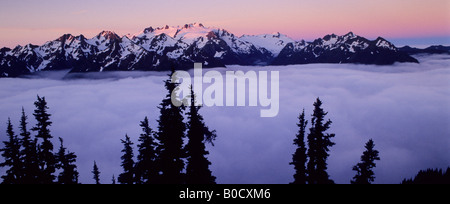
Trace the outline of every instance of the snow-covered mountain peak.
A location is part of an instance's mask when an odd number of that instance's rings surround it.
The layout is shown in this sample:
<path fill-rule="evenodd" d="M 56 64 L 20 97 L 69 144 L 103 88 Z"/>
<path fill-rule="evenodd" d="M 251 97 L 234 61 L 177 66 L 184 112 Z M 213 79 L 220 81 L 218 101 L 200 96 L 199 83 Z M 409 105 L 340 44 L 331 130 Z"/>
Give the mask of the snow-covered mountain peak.
<path fill-rule="evenodd" d="M 144 31 L 130 38 L 135 42 L 142 41 L 150 40 L 162 34 L 169 36 L 175 40 L 182 41 L 188 44 L 192 44 L 196 40 L 201 37 L 205 37 L 211 32 L 217 30 L 216 28 L 205 27 L 202 23 L 193 23 L 189 24 L 185 24 L 184 26 L 171 26 L 165 25 L 167 26 L 155 28 L 151 27 L 146 28 Z"/>
<path fill-rule="evenodd" d="M 357 35 L 356 35 L 352 32 L 351 31 L 345 35 L 344 36 L 344 37 L 353 38 L 357 37 Z"/>
<path fill-rule="evenodd" d="M 272 32 L 272 36 L 278 38 L 279 38 L 283 35 L 279 32 L 274 32 L 273 34 Z"/>
<path fill-rule="evenodd" d="M 0 49 L 0 77 L 11 77 L 43 70 L 71 69 L 71 72 L 98 72 L 118 70 L 170 70 L 174 65 L 179 69 L 188 69 L 195 62 L 203 62 L 206 67 L 221 67 L 232 64 L 243 65 L 265 65 L 272 64 L 276 65 L 322 63 L 352 63 L 375 64 L 391 64 L 395 62 L 417 62 L 417 60 L 399 50 L 390 42 L 380 37 L 372 41 L 351 32 L 340 36 L 333 34 L 317 39 L 312 42 L 298 41 L 278 32 L 270 34 L 256 35 L 243 35 L 239 37 L 224 29 L 213 27 L 206 27 L 200 23 L 194 23 L 181 26 L 148 27 L 142 32 L 134 36 L 128 35 L 120 37 L 112 31 L 104 31 L 87 40 L 83 35 L 76 36 L 66 34 L 41 46 L 32 45 L 18 46 L 14 49 L 4 48 Z"/>
<path fill-rule="evenodd" d="M 215 29 L 206 27 L 201 24 L 193 23 L 195 24 L 187 24 L 177 31 L 173 37 L 174 38 L 178 40 L 181 40 L 189 44 L 201 37 L 206 37 L 209 33 L 213 31 Z"/>
<path fill-rule="evenodd" d="M 67 41 L 68 40 L 70 41 L 74 39 L 76 37 L 71 34 L 65 34 L 63 35 L 57 39 L 56 40 L 56 41 L 63 42 Z"/>
<path fill-rule="evenodd" d="M 95 38 L 97 38 L 99 40 L 117 40 L 121 38 L 114 32 L 110 31 L 102 31 L 102 32 L 98 34 Z"/>
<path fill-rule="evenodd" d="M 323 39 L 323 41 L 328 41 L 333 40 L 339 37 L 337 35 L 333 33 L 334 34 L 329 35 L 331 34 L 325 36 L 321 39 Z"/>
<path fill-rule="evenodd" d="M 295 42 L 296 41 L 286 35 L 285 35 L 278 32 L 276 33 L 271 34 L 255 35 L 244 35 L 239 38 L 239 39 L 253 44 L 259 48 L 264 48 L 270 52 L 276 57 L 287 44 Z"/>
<path fill-rule="evenodd" d="M 178 28 L 168 26 L 167 24 L 166 26 L 162 27 L 153 28 L 152 26 L 149 27 L 144 29 L 144 31 L 133 36 L 131 39 L 135 40 L 138 39 L 150 39 L 156 36 L 163 34 L 169 34 L 170 36 L 174 36 L 178 30 Z"/>
<path fill-rule="evenodd" d="M 204 29 L 204 25 L 201 23 L 193 23 L 189 24 L 185 24 L 183 27 L 185 29 L 193 28 L 198 27 L 203 27 Z"/>
<path fill-rule="evenodd" d="M 171 37 L 174 37 L 178 31 L 180 29 L 177 27 L 173 27 L 166 25 L 165 27 L 157 28 L 151 33 L 155 36 L 157 36 L 163 34 L 165 34 Z"/>
<path fill-rule="evenodd" d="M 38 47 L 39 47 L 39 46 L 31 44 L 28 44 L 24 46 L 23 49 L 30 50 L 34 49 Z"/>
<path fill-rule="evenodd" d="M 382 37 L 378 37 L 375 41 L 376 41 L 376 46 L 379 47 L 385 48 L 390 50 L 397 51 L 397 50 L 396 46 L 391 43 L 383 38 Z"/>
<path fill-rule="evenodd" d="M 155 31 L 155 29 L 154 28 L 150 26 L 150 27 L 144 29 L 143 33 L 150 33 Z"/>
<path fill-rule="evenodd" d="M 121 41 L 121 37 L 118 36 L 115 32 L 109 31 L 103 31 L 91 39 L 85 40 L 87 44 L 89 44 L 93 46 L 96 46 L 100 51 L 104 51 L 105 50 L 113 43 L 119 42 Z"/>
<path fill-rule="evenodd" d="M 369 46 L 368 41 L 368 40 L 359 36 L 354 34 L 353 32 L 350 32 L 346 34 L 341 36 L 334 34 L 327 35 L 312 42 L 313 47 L 322 47 L 327 49 L 331 49 L 331 50 L 340 48 L 341 49 L 347 49 L 351 52 L 354 52 L 354 48 L 358 47 L 359 48 L 365 49 Z"/>

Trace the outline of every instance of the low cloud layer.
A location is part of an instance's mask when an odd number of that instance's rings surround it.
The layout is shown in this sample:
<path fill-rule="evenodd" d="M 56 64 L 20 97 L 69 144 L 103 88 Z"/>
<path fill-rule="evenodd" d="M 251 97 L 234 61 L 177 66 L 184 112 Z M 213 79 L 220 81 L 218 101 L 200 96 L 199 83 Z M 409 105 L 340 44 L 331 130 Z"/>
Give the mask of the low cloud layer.
<path fill-rule="evenodd" d="M 330 177 L 338 183 L 348 183 L 355 173 L 351 169 L 359 160 L 367 141 L 373 137 L 381 158 L 375 171 L 378 183 L 400 183 L 403 178 L 412 177 L 419 169 L 434 168 L 445 168 L 450 165 L 450 56 L 420 56 L 421 64 L 397 64 L 392 66 L 342 65 L 302 65 L 258 68 L 252 67 L 231 66 L 228 70 L 280 70 L 280 111 L 278 116 L 273 118 L 260 118 L 260 107 L 205 107 L 201 111 L 208 126 L 217 131 L 216 147 L 209 147 L 211 168 L 219 183 L 290 183 L 293 179 L 294 168 L 288 164 L 295 150 L 293 140 L 297 131 L 298 116 L 304 107 L 308 118 L 312 113 L 314 100 L 319 96 L 324 103 L 324 108 L 333 123 L 329 132 L 336 134 L 328 163 Z M 45 96 L 50 108 L 55 148 L 59 146 L 56 137 L 63 137 L 66 146 L 78 156 L 77 164 L 81 183 L 93 183 L 91 170 L 95 159 L 101 171 L 101 182 L 110 184 L 113 173 L 116 177 L 121 173 L 120 160 L 122 146 L 120 141 L 127 133 L 136 144 L 140 133 L 139 121 L 146 116 L 150 118 L 152 128 L 156 129 L 159 112 L 157 107 L 166 94 L 163 83 L 168 73 L 137 73 L 110 73 L 107 78 L 95 75 L 93 79 L 79 79 L 61 80 L 58 74 L 46 78 L 16 79 L 0 79 L 0 125 L 1 141 L 5 140 L 6 122 L 10 116 L 17 130 L 22 105 L 28 114 L 30 125 L 34 125 L 33 111 L 36 95 Z M 5 169 L 0 169 L 2 176 Z M 226 69 L 215 69 L 222 72 Z"/>

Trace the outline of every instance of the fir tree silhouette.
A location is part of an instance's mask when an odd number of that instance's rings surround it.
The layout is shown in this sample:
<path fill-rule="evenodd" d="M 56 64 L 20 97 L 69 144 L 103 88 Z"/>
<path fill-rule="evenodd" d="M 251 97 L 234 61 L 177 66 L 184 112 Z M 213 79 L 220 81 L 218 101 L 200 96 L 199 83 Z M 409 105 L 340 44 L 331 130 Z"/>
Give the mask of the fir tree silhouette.
<path fill-rule="evenodd" d="M 37 132 L 36 138 L 44 140 L 38 147 L 39 166 L 40 168 L 39 182 L 45 184 L 52 184 L 55 178 L 53 174 L 55 171 L 55 161 L 56 163 L 55 157 L 53 153 L 53 145 L 51 141 L 53 137 L 50 133 L 49 127 L 52 123 L 50 119 L 51 114 L 47 113 L 48 108 L 46 103 L 45 97 L 41 97 L 37 96 L 37 101 L 33 104 L 35 104 L 36 108 L 33 115 L 34 115 L 37 121 L 37 125 L 31 129 Z"/>
<path fill-rule="evenodd" d="M 122 184 L 133 184 L 134 182 L 134 166 L 135 164 L 133 158 L 134 157 L 132 143 L 128 135 L 125 135 L 125 140 L 121 140 L 122 144 L 124 145 L 124 149 L 121 151 L 125 154 L 121 157 L 122 161 L 121 165 L 124 171 L 124 172 L 120 174 L 118 178 L 118 182 Z"/>
<path fill-rule="evenodd" d="M 114 174 L 113 173 L 112 179 L 112 183 L 113 185 L 116 184 L 116 179 Z"/>
<path fill-rule="evenodd" d="M 137 160 L 135 169 L 136 177 L 136 184 L 146 184 L 155 183 L 155 179 L 157 179 L 158 173 L 156 167 L 156 155 L 157 157 L 156 149 L 157 145 L 154 139 L 154 131 L 150 128 L 149 121 L 147 117 L 142 121 L 141 120 L 140 126 L 143 132 L 140 136 L 138 141 L 140 142 L 138 145 L 138 149 L 139 155 L 138 153 Z"/>
<path fill-rule="evenodd" d="M 2 176 L 3 184 L 19 184 L 22 177 L 22 169 L 21 171 L 22 165 L 20 159 L 20 145 L 18 137 L 15 134 L 13 130 L 13 126 L 11 122 L 10 118 L 8 118 L 7 129 L 6 134 L 7 132 L 8 140 L 3 142 L 5 146 L 1 151 L 4 158 L 4 162 L 0 163 L 0 167 L 10 167 L 6 171 L 6 175 Z"/>
<path fill-rule="evenodd" d="M 31 137 L 31 133 L 28 131 L 27 124 L 28 124 L 26 115 L 23 106 L 22 109 L 22 114 L 20 122 L 20 137 L 21 135 L 20 141 L 22 148 L 20 152 L 21 158 L 23 175 L 22 179 L 20 183 L 25 184 L 34 184 L 38 183 L 39 168 L 38 159 L 37 148 L 36 146 L 37 142 L 35 138 L 34 141 Z"/>
<path fill-rule="evenodd" d="M 95 184 L 99 185 L 100 183 L 100 173 L 102 172 L 100 172 L 98 167 L 96 163 L 96 161 L 94 161 L 93 172 L 92 170 L 93 176 L 94 181 L 95 179 Z M 113 177 L 114 179 L 114 176 Z"/>
<path fill-rule="evenodd" d="M 76 171 L 77 166 L 75 164 L 77 156 L 72 152 L 67 152 L 66 154 L 66 149 L 63 144 L 63 139 L 59 137 L 60 144 L 60 148 L 56 156 L 57 163 L 56 163 L 55 167 L 62 170 L 58 177 L 58 184 L 78 184 L 78 178 L 79 174 L 77 170 Z"/>
<path fill-rule="evenodd" d="M 308 141 L 308 148 L 307 156 L 309 157 L 309 161 L 307 165 L 308 179 L 308 184 L 330 184 L 335 183 L 329 179 L 329 176 L 327 172 L 327 159 L 329 155 L 329 147 L 335 146 L 335 143 L 331 142 L 331 138 L 335 137 L 335 134 L 329 134 L 325 132 L 329 129 L 332 122 L 331 120 L 325 121 L 325 117 L 328 113 L 322 109 L 322 101 L 318 97 L 314 105 L 314 110 L 311 121 L 312 125 L 310 132 L 307 137 Z"/>
<path fill-rule="evenodd" d="M 296 172 L 294 176 L 294 182 L 291 184 L 306 184 L 307 180 L 307 176 L 306 165 L 307 159 L 306 150 L 307 152 L 305 141 L 306 125 L 307 127 L 308 122 L 305 118 L 305 109 L 299 117 L 299 123 L 296 125 L 299 127 L 299 131 L 293 144 L 297 146 L 296 152 L 293 155 L 292 161 L 289 165 L 294 165 L 294 170 L 295 168 Z"/>
<path fill-rule="evenodd" d="M 184 176 L 183 172 L 185 165 L 184 160 L 186 154 L 183 148 L 183 140 L 185 137 L 186 126 L 184 122 L 183 112 L 185 108 L 184 106 L 177 106 L 172 103 L 172 95 L 178 84 L 176 83 L 171 83 L 171 79 L 165 81 L 165 87 L 168 93 L 158 108 L 160 109 L 160 116 L 158 122 L 158 133 L 156 134 L 156 138 L 159 144 L 157 148 L 158 156 L 156 161 L 157 165 L 158 178 L 155 183 L 168 184 L 180 184 L 184 183 Z M 181 104 L 181 101 L 174 98 L 174 102 Z M 176 71 L 172 70 L 172 74 L 168 76 L 173 76 Z"/>
<path fill-rule="evenodd" d="M 203 121 L 203 117 L 199 114 L 200 106 L 196 106 L 195 103 L 196 103 L 195 96 L 192 86 L 191 85 L 190 102 L 190 110 L 188 114 L 188 129 L 187 136 L 189 140 L 188 144 L 186 146 L 187 157 L 186 180 L 186 184 L 215 184 L 215 178 L 212 173 L 209 169 L 209 165 L 211 164 L 206 157 L 210 152 L 206 151 L 205 142 L 208 142 L 212 144 L 216 137 L 215 131 L 210 131 Z"/>
<path fill-rule="evenodd" d="M 353 167 L 353 171 L 356 171 L 357 173 L 351 182 L 353 184 L 371 184 L 375 179 L 374 173 L 372 169 L 376 167 L 376 165 L 375 161 L 380 160 L 379 153 L 380 152 L 374 149 L 375 145 L 373 140 L 371 139 L 365 144 L 366 151 L 364 151 L 362 156 L 361 157 L 361 162 L 356 165 Z"/>

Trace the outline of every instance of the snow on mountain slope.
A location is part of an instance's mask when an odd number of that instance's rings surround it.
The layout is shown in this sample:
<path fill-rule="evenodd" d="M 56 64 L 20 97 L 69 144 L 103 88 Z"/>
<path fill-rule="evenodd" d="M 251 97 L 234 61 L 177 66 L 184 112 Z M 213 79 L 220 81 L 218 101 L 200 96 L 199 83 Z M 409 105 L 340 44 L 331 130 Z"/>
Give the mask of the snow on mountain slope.
<path fill-rule="evenodd" d="M 121 38 L 120 49 L 119 53 L 120 59 L 121 61 L 126 60 L 131 57 L 137 58 L 132 62 L 136 62 L 140 60 L 146 53 L 145 49 L 138 45 L 137 45 L 131 40 L 127 37 L 125 36 Z M 132 64 L 128 67 L 133 67 L 133 64 Z"/>
<path fill-rule="evenodd" d="M 333 34 L 324 36 L 323 38 L 319 38 L 310 43 L 306 43 L 300 46 L 296 46 L 292 43 L 288 44 L 273 61 L 274 65 L 298 64 L 321 63 L 351 63 L 370 64 L 385 65 L 392 64 L 396 62 L 409 62 L 418 63 L 418 61 L 404 52 L 400 52 L 393 44 L 381 38 L 372 41 L 360 36 L 350 33 L 340 36 Z"/>
<path fill-rule="evenodd" d="M 259 48 L 264 48 L 272 53 L 274 57 L 278 56 L 281 51 L 288 43 L 292 43 L 295 42 L 294 40 L 285 35 L 278 33 L 274 33 L 276 34 L 252 35 L 244 35 L 239 38 L 241 40 L 246 41 L 253 44 L 254 45 Z"/>
<path fill-rule="evenodd" d="M 174 40 L 168 46 L 173 46 L 177 45 L 183 47 L 189 46 L 195 44 L 200 48 L 204 47 L 208 41 L 212 41 L 212 43 L 219 43 L 218 39 L 225 41 L 227 45 L 231 47 L 233 51 L 240 53 L 250 53 L 251 49 L 254 45 L 250 42 L 245 41 L 238 38 L 234 35 L 223 29 L 216 28 L 206 27 L 201 24 L 193 23 L 195 24 L 187 24 L 183 26 L 172 27 L 168 26 L 162 28 L 158 28 L 154 29 L 151 27 L 146 29 L 141 33 L 133 37 L 133 41 L 141 45 L 148 50 L 150 50 L 151 44 L 152 39 L 156 38 L 164 34 L 166 36 L 163 38 L 169 37 Z M 180 45 L 184 43 L 186 45 Z"/>
<path fill-rule="evenodd" d="M 201 24 L 194 23 L 196 24 L 187 24 L 183 26 L 167 26 L 160 28 L 159 27 L 155 29 L 152 27 L 147 28 L 142 32 L 132 37 L 132 40 L 138 43 L 148 47 L 148 42 L 154 38 L 159 36 L 163 34 L 171 38 L 176 41 L 182 41 L 187 44 L 191 44 L 200 37 L 204 37 L 214 29 L 206 28 Z M 176 43 L 171 43 L 174 44 Z"/>
<path fill-rule="evenodd" d="M 121 40 L 121 38 L 115 33 L 111 31 L 103 31 L 96 36 L 90 39 L 86 39 L 84 40 L 85 44 L 91 45 L 89 46 L 91 47 L 95 47 L 96 49 L 96 51 L 103 52 L 107 50 L 110 46 L 112 44 Z"/>
<path fill-rule="evenodd" d="M 215 29 L 211 28 L 207 28 L 205 27 L 201 24 L 193 23 L 195 24 L 187 24 L 178 30 L 174 36 L 173 37 L 178 40 L 180 40 L 188 44 L 191 44 L 196 40 L 201 37 L 205 37 L 209 33 L 213 31 Z"/>
<path fill-rule="evenodd" d="M 315 40 L 313 42 L 295 41 L 287 36 L 279 33 L 260 35 L 245 35 L 238 37 L 224 29 L 212 27 L 206 27 L 202 24 L 193 23 L 182 26 L 166 26 L 159 28 L 148 27 L 135 36 L 128 35 L 121 37 L 111 31 L 104 31 L 87 40 L 83 35 L 77 36 L 66 34 L 55 40 L 46 42 L 43 46 L 30 45 L 18 46 L 14 49 L 4 48 L 0 49 L 0 77 L 12 77 L 37 71 L 69 69 L 73 72 L 90 72 L 142 70 L 155 70 L 186 69 L 192 68 L 193 62 L 202 62 L 207 67 L 223 67 L 227 65 L 265 65 L 272 64 L 277 65 L 319 63 L 353 63 L 376 64 L 391 64 L 395 62 L 416 62 L 418 61 L 397 48 L 391 43 L 381 37 L 371 41 L 351 33 L 341 36 L 332 34 Z"/>
<path fill-rule="evenodd" d="M 248 56 L 258 57 L 266 55 L 268 51 L 263 48 L 256 48 L 253 44 L 238 38 L 233 34 L 223 29 L 211 27 L 206 27 L 201 24 L 193 23 L 175 27 L 166 26 L 162 28 L 155 28 L 150 27 L 146 29 L 132 38 L 135 43 L 143 47 L 148 51 L 156 51 L 158 55 L 164 54 L 169 58 L 175 60 L 188 60 L 186 61 L 198 60 L 202 61 L 201 58 L 215 61 L 214 58 L 223 60 L 225 64 L 252 64 L 256 60 Z M 267 64 L 268 59 L 264 60 Z M 218 63 L 211 62 L 213 65 Z"/>

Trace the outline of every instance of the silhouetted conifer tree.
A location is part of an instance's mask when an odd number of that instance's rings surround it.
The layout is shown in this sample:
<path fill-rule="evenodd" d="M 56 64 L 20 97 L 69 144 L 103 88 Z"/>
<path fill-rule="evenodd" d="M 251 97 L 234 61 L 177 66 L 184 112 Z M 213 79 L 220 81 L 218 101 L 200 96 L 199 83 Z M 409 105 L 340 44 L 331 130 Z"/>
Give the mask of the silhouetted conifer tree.
<path fill-rule="evenodd" d="M 128 135 L 125 135 L 125 140 L 121 140 L 122 144 L 124 145 L 124 149 L 121 151 L 125 154 L 121 157 L 122 161 L 121 165 L 124 171 L 124 172 L 119 175 L 118 179 L 119 183 L 124 184 L 133 184 L 134 182 L 134 166 L 135 164 L 133 158 L 134 157 L 132 143 Z"/>
<path fill-rule="evenodd" d="M 444 173 L 442 169 L 432 169 L 422 170 L 413 178 L 415 179 L 404 179 L 402 183 L 403 184 L 450 184 L 450 167 L 446 169 L 448 170 Z"/>
<path fill-rule="evenodd" d="M 12 124 L 10 119 L 8 117 L 7 129 L 6 134 L 7 132 L 8 140 L 3 142 L 5 147 L 1 151 L 4 158 L 4 162 L 0 163 L 0 167 L 10 167 L 6 171 L 6 175 L 2 176 L 3 184 L 19 184 L 21 180 L 22 176 L 22 165 L 20 159 L 20 145 L 18 137 L 14 133 Z"/>
<path fill-rule="evenodd" d="M 206 151 L 205 142 L 210 142 L 213 146 L 213 141 L 216 137 L 215 131 L 210 131 L 203 121 L 203 117 L 198 113 L 201 107 L 195 105 L 195 94 L 191 85 L 191 91 L 190 98 L 191 96 L 190 110 L 188 114 L 188 129 L 187 136 L 189 140 L 186 146 L 187 157 L 186 180 L 186 184 L 215 184 L 215 178 L 212 173 L 209 169 L 209 165 L 211 164 L 206 157 L 210 152 Z"/>
<path fill-rule="evenodd" d="M 308 148 L 307 156 L 309 157 L 309 161 L 307 165 L 308 179 L 307 179 L 309 184 L 330 184 L 335 183 L 329 179 L 329 176 L 327 172 L 327 159 L 329 155 L 329 147 L 336 145 L 330 139 L 336 136 L 333 134 L 329 134 L 325 132 L 329 129 L 332 122 L 331 120 L 325 121 L 325 117 L 328 113 L 324 112 L 322 108 L 322 102 L 318 97 L 314 105 L 314 110 L 311 121 L 312 125 L 310 132 L 307 137 L 309 150 Z"/>
<path fill-rule="evenodd" d="M 154 131 L 150 128 L 149 121 L 147 117 L 140 123 L 143 132 L 140 136 L 138 141 L 140 142 L 138 145 L 138 151 L 139 153 L 137 157 L 136 168 L 135 166 L 136 182 L 138 184 L 144 184 L 155 183 L 155 179 L 157 179 L 158 174 L 155 163 L 157 154 L 156 153 L 156 149 L 157 145 L 154 140 Z"/>
<path fill-rule="evenodd" d="M 183 158 L 187 157 L 186 156 L 183 146 L 183 140 L 185 136 L 186 127 L 183 116 L 184 106 L 177 106 L 172 103 L 172 95 L 178 84 L 176 83 L 171 83 L 171 79 L 165 81 L 165 86 L 168 92 L 165 99 L 164 98 L 159 107 L 160 111 L 160 117 L 158 121 L 158 131 L 156 138 L 159 144 L 157 148 L 158 155 L 157 162 L 158 178 L 156 182 L 164 184 L 179 184 L 184 183 L 184 176 L 183 172 L 185 165 Z M 182 103 L 174 99 L 175 102 Z M 174 73 L 174 69 L 173 71 L 171 77 Z"/>
<path fill-rule="evenodd" d="M 96 185 L 100 184 L 100 173 L 102 172 L 100 172 L 98 167 L 96 163 L 96 161 L 94 161 L 93 172 L 92 170 L 93 176 L 94 181 L 95 179 L 95 184 L 98 184 Z M 114 181 L 115 181 L 114 175 L 113 177 Z"/>
<path fill-rule="evenodd" d="M 450 184 L 450 167 L 448 167 L 445 174 L 443 175 L 444 179 L 443 179 L 446 184 Z"/>
<path fill-rule="evenodd" d="M 353 171 L 356 171 L 357 173 L 351 182 L 353 184 L 371 184 L 375 179 L 374 173 L 372 169 L 376 167 L 376 165 L 375 161 L 380 160 L 379 153 L 380 152 L 374 149 L 375 145 L 373 140 L 372 139 L 367 142 L 365 146 L 366 150 L 361 157 L 361 162 L 356 165 L 353 167 Z"/>
<path fill-rule="evenodd" d="M 290 164 L 290 165 L 294 165 L 294 170 L 295 168 L 296 172 L 294 175 L 294 182 L 291 184 L 306 184 L 307 180 L 307 176 L 306 165 L 307 160 L 305 138 L 306 128 L 308 122 L 305 118 L 305 109 L 299 117 L 299 123 L 296 125 L 299 127 L 299 131 L 293 144 L 297 146 L 296 152 L 293 155 L 293 160 Z"/>
<path fill-rule="evenodd" d="M 113 173 L 112 179 L 112 183 L 113 185 L 116 184 L 116 179 L 114 174 Z"/>
<path fill-rule="evenodd" d="M 77 156 L 72 152 L 67 152 L 66 154 L 66 149 L 63 144 L 63 139 L 59 137 L 60 143 L 60 148 L 58 152 L 55 157 L 57 161 L 55 167 L 62 170 L 59 175 L 58 178 L 58 184 L 78 184 L 78 178 L 79 174 L 76 169 L 77 167 L 75 163 L 76 161 Z"/>
<path fill-rule="evenodd" d="M 22 178 L 21 183 L 26 184 L 34 184 L 38 183 L 39 168 L 38 159 L 37 147 L 36 146 L 37 141 L 31 139 L 31 134 L 28 130 L 27 126 L 28 122 L 27 121 L 27 117 L 23 108 L 22 109 L 22 114 L 20 122 L 20 137 L 21 135 L 20 141 L 22 148 L 20 152 L 21 158 L 23 175 Z"/>
<path fill-rule="evenodd" d="M 45 97 L 41 97 L 37 96 L 37 101 L 33 104 L 35 104 L 36 108 L 33 115 L 34 115 L 37 121 L 37 125 L 31 129 L 37 132 L 36 138 L 44 140 L 42 142 L 38 147 L 39 151 L 39 165 L 40 169 L 39 182 L 41 183 L 48 184 L 53 183 L 55 177 L 53 174 L 55 171 L 55 163 L 56 161 L 53 152 L 54 147 L 51 141 L 53 137 L 50 133 L 49 127 L 52 123 L 50 119 L 51 114 L 47 114 L 47 102 L 45 101 Z"/>

